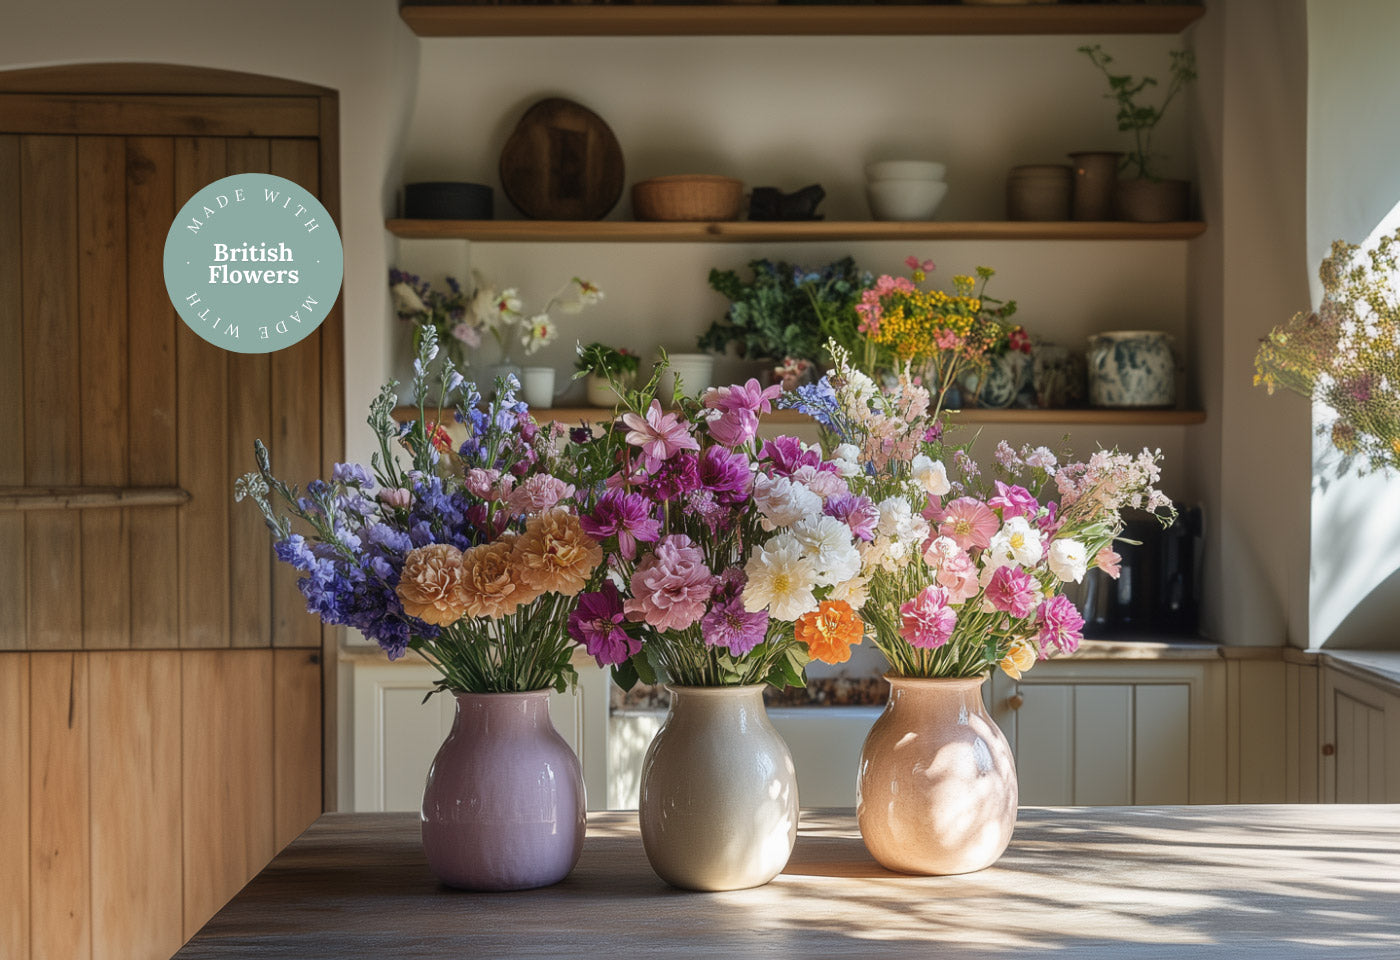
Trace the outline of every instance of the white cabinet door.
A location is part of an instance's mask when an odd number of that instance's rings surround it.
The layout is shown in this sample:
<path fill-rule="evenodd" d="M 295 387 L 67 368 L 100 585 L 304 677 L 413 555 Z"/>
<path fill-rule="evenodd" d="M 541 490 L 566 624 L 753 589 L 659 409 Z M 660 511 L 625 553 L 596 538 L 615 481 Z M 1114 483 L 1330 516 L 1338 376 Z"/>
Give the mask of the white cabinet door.
<path fill-rule="evenodd" d="M 1323 674 L 1323 800 L 1341 803 L 1400 803 L 1400 696 L 1381 687 L 1328 667 Z"/>

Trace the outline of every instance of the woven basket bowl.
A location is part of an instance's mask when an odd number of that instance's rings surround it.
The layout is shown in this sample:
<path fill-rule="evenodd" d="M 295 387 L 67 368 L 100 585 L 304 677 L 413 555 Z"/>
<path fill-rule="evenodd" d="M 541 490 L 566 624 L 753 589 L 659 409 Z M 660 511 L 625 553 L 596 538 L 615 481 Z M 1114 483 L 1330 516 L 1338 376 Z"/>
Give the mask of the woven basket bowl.
<path fill-rule="evenodd" d="M 633 184 L 633 206 L 636 219 L 650 221 L 730 221 L 738 219 L 743 199 L 743 183 L 736 179 L 714 175 L 678 175 L 653 178 Z"/>

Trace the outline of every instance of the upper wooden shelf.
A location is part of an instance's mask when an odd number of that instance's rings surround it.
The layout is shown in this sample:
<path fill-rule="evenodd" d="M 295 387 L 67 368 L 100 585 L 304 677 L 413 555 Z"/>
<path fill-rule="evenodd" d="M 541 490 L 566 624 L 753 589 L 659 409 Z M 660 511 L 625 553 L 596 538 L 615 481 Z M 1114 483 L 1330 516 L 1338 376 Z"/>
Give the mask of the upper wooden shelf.
<path fill-rule="evenodd" d="M 1206 413 L 1200 410 L 1118 409 L 969 409 L 952 413 L 952 420 L 957 423 L 984 424 L 1148 426 L 1176 426 L 1205 423 Z M 606 408 L 575 408 L 536 409 L 531 411 L 537 420 L 570 423 L 597 423 L 609 419 L 614 412 Z M 809 416 L 790 410 L 778 410 L 763 416 L 763 421 L 770 424 L 798 424 L 811 422 Z M 417 419 L 418 407 L 402 406 L 395 409 L 394 416 L 401 421 Z M 450 418 L 451 412 L 444 411 L 444 418 Z"/>
<path fill-rule="evenodd" d="M 1188 240 L 1205 232 L 1205 222 L 1193 221 L 1163 223 L 1003 221 L 971 222 L 937 221 L 901 222 L 786 221 L 776 222 L 752 221 L 702 222 L 389 219 L 385 226 L 396 236 L 407 239 L 462 239 L 481 242 L 684 242 L 735 243 L 825 241 L 912 240 Z"/>
<path fill-rule="evenodd" d="M 405 3 L 400 8 L 401 18 L 421 37 L 551 36 L 710 36 L 777 35 L 1048 35 L 1177 34 L 1203 15 L 1204 7 L 1198 5 L 1126 4 L 1036 4 L 997 6 L 901 4 L 884 5 L 768 4 L 657 5 L 649 4 L 606 5 L 592 4 L 542 5 L 431 3 Z"/>

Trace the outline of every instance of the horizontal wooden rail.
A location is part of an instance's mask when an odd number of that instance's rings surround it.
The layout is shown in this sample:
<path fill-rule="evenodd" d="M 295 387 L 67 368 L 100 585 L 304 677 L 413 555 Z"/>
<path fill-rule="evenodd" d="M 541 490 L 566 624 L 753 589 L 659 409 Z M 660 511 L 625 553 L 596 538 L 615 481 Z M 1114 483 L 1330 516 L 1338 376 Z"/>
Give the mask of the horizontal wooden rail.
<path fill-rule="evenodd" d="M 69 487 L 0 487 L 0 511 L 13 511 L 65 509 L 100 509 L 137 507 L 180 506 L 192 498 L 188 491 L 178 487 L 109 487 L 73 486 Z"/>

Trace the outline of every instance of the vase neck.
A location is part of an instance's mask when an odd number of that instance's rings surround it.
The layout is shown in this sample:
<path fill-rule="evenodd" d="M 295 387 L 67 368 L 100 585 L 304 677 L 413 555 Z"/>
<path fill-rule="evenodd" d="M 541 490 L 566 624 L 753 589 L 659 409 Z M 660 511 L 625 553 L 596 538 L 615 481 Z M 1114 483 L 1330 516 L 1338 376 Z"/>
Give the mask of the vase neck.
<path fill-rule="evenodd" d="M 985 715 L 986 711 L 981 694 L 981 688 L 987 677 L 961 678 L 913 678 L 886 676 L 891 686 L 889 709 L 911 708 L 921 710 L 956 713 L 962 716 Z"/>
<path fill-rule="evenodd" d="M 456 709 L 454 732 L 479 731 L 489 728 L 500 729 L 509 727 L 532 728 L 549 725 L 549 689 L 517 693 L 455 693 Z"/>

